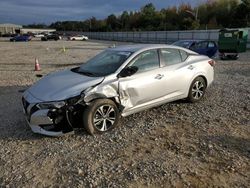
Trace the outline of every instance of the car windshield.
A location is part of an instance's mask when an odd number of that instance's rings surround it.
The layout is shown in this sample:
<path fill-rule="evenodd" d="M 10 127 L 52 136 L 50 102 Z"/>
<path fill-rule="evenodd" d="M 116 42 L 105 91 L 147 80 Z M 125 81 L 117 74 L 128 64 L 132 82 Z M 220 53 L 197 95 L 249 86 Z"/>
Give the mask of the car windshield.
<path fill-rule="evenodd" d="M 178 42 L 174 42 L 173 45 L 180 46 L 181 47 L 188 48 L 192 43 L 192 41 L 176 41 Z"/>
<path fill-rule="evenodd" d="M 128 58 L 132 53 L 127 51 L 120 51 L 110 50 L 106 50 L 102 52 L 89 60 L 85 63 L 80 66 L 76 71 L 76 72 L 91 76 L 106 76 L 115 72 Z"/>

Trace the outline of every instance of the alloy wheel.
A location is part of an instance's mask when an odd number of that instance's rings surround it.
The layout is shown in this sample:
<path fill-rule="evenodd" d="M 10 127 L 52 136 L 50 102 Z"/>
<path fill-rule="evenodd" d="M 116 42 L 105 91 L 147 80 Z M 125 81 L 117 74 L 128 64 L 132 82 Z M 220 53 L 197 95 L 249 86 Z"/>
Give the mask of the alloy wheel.
<path fill-rule="evenodd" d="M 115 122 L 116 118 L 116 113 L 114 107 L 110 105 L 101 105 L 96 111 L 94 115 L 93 120 L 94 125 L 99 131 L 104 132 L 108 130 L 112 127 Z"/>
<path fill-rule="evenodd" d="M 203 96 L 205 87 L 203 83 L 202 82 L 197 80 L 193 85 L 192 90 L 192 94 L 193 98 L 197 100 L 201 98 Z"/>

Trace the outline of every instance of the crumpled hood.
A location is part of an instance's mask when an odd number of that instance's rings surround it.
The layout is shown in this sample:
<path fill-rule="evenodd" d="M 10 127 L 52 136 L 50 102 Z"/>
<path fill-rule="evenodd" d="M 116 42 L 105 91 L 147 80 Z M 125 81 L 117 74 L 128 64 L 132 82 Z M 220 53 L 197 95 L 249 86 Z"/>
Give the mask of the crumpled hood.
<path fill-rule="evenodd" d="M 70 70 L 65 70 L 59 72 L 53 73 L 46 76 L 40 80 L 28 89 L 27 91 L 31 94 L 36 98 L 42 101 L 57 101 L 64 100 L 68 98 L 76 96 L 81 94 L 82 91 L 90 87 L 100 83 L 103 81 L 104 77 L 91 77 L 83 75 L 73 72 Z"/>

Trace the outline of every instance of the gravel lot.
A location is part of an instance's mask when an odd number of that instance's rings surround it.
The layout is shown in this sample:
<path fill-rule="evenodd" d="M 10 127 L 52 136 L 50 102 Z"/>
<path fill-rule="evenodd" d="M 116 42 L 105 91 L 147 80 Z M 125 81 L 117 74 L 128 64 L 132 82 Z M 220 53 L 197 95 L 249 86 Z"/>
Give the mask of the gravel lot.
<path fill-rule="evenodd" d="M 0 154 L 0 187 L 132 187 L 250 187 L 250 52 L 241 54 L 240 59 L 236 61 L 217 61 L 215 72 L 216 76 L 214 84 L 209 88 L 205 97 L 200 103 L 192 104 L 183 101 L 179 101 L 171 103 L 123 118 L 119 127 L 104 135 L 90 136 L 83 130 L 76 130 L 74 134 L 56 138 L 52 138 L 34 134 L 27 125 L 22 113 L 21 100 L 22 91 L 39 79 L 35 74 L 46 74 L 55 70 L 74 67 L 112 44 L 112 42 L 94 41 L 57 41 L 43 42 L 37 41 L 13 43 L 0 39 Z M 35 58 L 38 58 L 42 71 L 34 72 L 34 66 Z M 63 52 L 64 46 L 67 52 Z"/>

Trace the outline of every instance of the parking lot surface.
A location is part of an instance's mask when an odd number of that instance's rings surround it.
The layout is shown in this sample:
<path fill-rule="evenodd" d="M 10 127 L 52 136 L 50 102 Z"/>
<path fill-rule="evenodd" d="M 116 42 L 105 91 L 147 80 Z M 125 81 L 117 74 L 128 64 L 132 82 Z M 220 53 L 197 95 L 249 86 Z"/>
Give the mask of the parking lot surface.
<path fill-rule="evenodd" d="M 182 100 L 164 105 L 123 118 L 119 127 L 106 134 L 91 136 L 81 129 L 77 130 L 73 134 L 55 138 L 34 134 L 27 125 L 22 111 L 21 98 L 22 92 L 40 78 L 35 75 L 45 75 L 56 70 L 74 67 L 79 65 L 102 50 L 114 44 L 116 42 L 98 41 L 53 41 L 45 42 L 37 41 L 13 43 L 0 39 L 0 186 L 21 187 L 46 187 L 50 186 L 61 187 L 250 187 L 250 52 L 241 54 L 238 61 L 217 61 L 215 68 L 215 80 L 212 86 L 208 89 L 205 97 L 201 102 L 192 104 Z M 37 58 L 42 70 L 38 72 L 34 71 L 35 58 Z"/>

